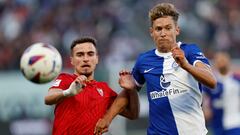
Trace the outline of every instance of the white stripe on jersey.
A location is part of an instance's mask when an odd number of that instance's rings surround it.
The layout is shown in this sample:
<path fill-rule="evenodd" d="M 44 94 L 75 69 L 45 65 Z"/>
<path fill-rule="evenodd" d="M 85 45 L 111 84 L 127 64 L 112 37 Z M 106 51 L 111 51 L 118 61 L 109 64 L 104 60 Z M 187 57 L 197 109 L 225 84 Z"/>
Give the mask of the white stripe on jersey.
<path fill-rule="evenodd" d="M 187 72 L 177 65 L 177 66 L 173 67 L 173 66 L 176 62 L 173 58 L 171 53 L 164 55 L 164 66 L 163 73 L 166 80 L 164 81 L 169 82 L 171 82 L 171 86 L 167 88 L 172 89 L 179 90 L 180 94 L 178 94 L 168 95 L 169 100 L 173 113 L 179 134 L 180 135 L 206 135 L 207 131 L 205 127 L 205 122 L 204 117 L 201 106 L 202 100 L 202 96 L 200 91 L 199 88 L 198 82 Z M 186 104 L 182 104 L 183 102 L 188 104 L 186 107 Z M 197 121 L 194 123 L 193 125 L 193 121 Z M 156 54 L 158 54 L 157 51 Z"/>
<path fill-rule="evenodd" d="M 223 119 L 223 125 L 225 129 L 230 129 L 238 127 L 240 127 L 240 95 L 239 97 L 240 91 L 240 83 L 233 79 L 231 75 L 226 75 L 228 76 L 223 77 L 220 79 L 223 84 L 224 89 L 223 94 L 223 108 L 224 112 Z"/>

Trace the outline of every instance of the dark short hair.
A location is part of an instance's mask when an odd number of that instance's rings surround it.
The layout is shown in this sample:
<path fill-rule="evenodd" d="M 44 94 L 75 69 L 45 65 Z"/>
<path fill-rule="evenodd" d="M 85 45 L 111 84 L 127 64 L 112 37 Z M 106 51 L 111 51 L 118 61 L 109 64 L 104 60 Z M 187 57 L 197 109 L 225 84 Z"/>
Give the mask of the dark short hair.
<path fill-rule="evenodd" d="M 178 20 L 179 14 L 174 5 L 170 3 L 161 3 L 159 4 L 158 4 L 152 8 L 149 12 L 149 16 L 151 23 L 152 26 L 153 22 L 154 21 L 159 18 L 166 16 L 171 16 L 173 19 L 176 25 Z"/>
<path fill-rule="evenodd" d="M 78 44 L 89 42 L 93 44 L 95 47 L 96 49 L 96 42 L 97 42 L 95 38 L 88 36 L 89 37 L 84 37 L 74 40 L 71 45 L 71 53 L 72 55 L 73 48 Z"/>

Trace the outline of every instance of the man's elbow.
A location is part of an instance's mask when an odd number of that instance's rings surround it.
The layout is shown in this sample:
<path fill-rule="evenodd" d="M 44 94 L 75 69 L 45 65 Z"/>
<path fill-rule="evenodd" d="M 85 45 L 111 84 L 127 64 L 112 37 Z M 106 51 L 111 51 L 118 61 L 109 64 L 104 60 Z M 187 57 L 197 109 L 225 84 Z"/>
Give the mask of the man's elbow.
<path fill-rule="evenodd" d="M 139 115 L 135 115 L 129 120 L 135 120 L 139 118 Z"/>
<path fill-rule="evenodd" d="M 45 105 L 53 105 L 53 104 L 46 96 L 44 100 Z"/>
<path fill-rule="evenodd" d="M 132 114 L 131 114 L 129 118 L 128 116 L 128 119 L 133 120 L 135 120 L 139 118 L 139 112 L 137 112 Z"/>
<path fill-rule="evenodd" d="M 128 117 L 129 120 L 135 120 L 139 118 L 136 117 Z"/>
<path fill-rule="evenodd" d="M 215 78 L 210 81 L 209 82 L 208 87 L 212 89 L 214 89 L 215 88 L 217 84 L 217 80 Z"/>

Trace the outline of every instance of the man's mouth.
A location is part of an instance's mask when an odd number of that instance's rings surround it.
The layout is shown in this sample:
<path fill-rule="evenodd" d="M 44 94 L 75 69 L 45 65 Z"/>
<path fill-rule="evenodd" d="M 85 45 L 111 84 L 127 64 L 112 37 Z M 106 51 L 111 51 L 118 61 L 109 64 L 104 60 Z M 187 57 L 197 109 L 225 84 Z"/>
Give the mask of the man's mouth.
<path fill-rule="evenodd" d="M 157 41 L 161 42 L 171 42 L 169 40 L 165 39 L 161 39 Z"/>
<path fill-rule="evenodd" d="M 81 66 L 82 68 L 89 67 L 91 66 L 86 64 Z"/>

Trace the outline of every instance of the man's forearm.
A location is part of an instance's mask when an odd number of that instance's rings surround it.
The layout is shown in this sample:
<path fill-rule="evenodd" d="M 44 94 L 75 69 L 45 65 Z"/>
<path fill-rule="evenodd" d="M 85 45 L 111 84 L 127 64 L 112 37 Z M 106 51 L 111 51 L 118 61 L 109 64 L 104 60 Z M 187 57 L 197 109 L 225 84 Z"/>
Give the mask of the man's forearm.
<path fill-rule="evenodd" d="M 129 101 L 128 105 L 125 109 L 121 114 L 122 115 L 128 118 L 133 120 L 138 118 L 139 116 L 140 105 L 139 104 L 139 99 L 137 90 L 127 90 L 126 93 L 127 91 Z"/>
<path fill-rule="evenodd" d="M 45 97 L 45 104 L 47 105 L 51 105 L 56 104 L 60 102 L 67 97 L 65 96 L 64 95 L 62 90 L 51 90 L 47 93 L 49 94 Z"/>
<path fill-rule="evenodd" d="M 109 124 L 110 122 L 111 124 L 111 122 L 117 114 L 118 114 L 124 111 L 124 110 L 127 106 L 129 102 L 128 99 L 128 95 L 126 91 L 127 90 L 122 90 L 114 101 L 111 106 L 107 112 L 104 116 L 103 119 L 107 120 Z"/>
<path fill-rule="evenodd" d="M 185 66 L 185 70 L 189 72 L 196 80 L 205 85 L 211 88 L 214 88 L 216 85 L 216 80 L 210 69 L 207 67 L 206 66 L 206 65 L 200 62 L 199 62 L 194 66 L 193 66 L 189 64 L 186 68 Z"/>
<path fill-rule="evenodd" d="M 130 119 L 134 119 L 138 118 L 139 114 L 139 100 L 137 90 L 122 90 L 120 94 L 118 96 L 113 103 L 110 108 L 105 115 L 104 117 L 105 121 L 106 119 L 110 124 L 111 122 L 117 114 L 121 114 L 121 115 Z"/>

